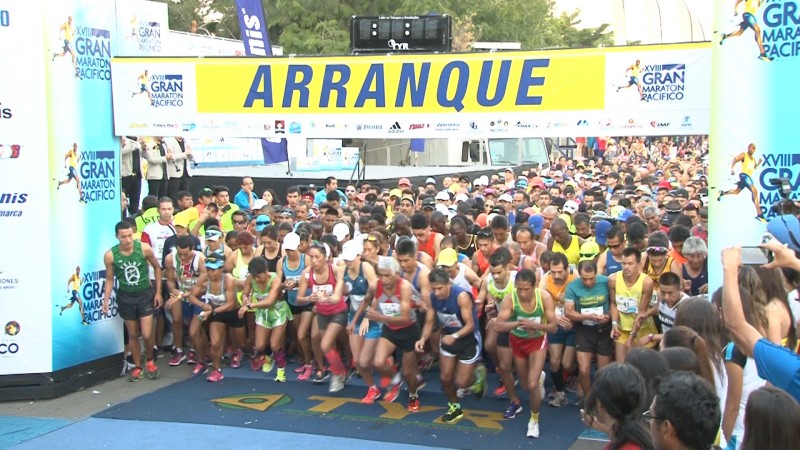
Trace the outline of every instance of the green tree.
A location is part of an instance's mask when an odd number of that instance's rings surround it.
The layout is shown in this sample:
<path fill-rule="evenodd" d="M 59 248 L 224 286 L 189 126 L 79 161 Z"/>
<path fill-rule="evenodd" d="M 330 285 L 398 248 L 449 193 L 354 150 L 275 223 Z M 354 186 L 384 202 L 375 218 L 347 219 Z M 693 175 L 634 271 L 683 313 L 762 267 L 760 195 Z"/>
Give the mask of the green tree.
<path fill-rule="evenodd" d="M 475 0 L 468 2 L 453 0 L 404 0 L 400 2 L 385 0 L 351 0 L 346 3 L 338 0 L 276 0 L 267 2 L 261 0 L 265 7 L 271 44 L 284 46 L 285 54 L 323 55 L 345 54 L 349 51 L 350 16 L 421 15 L 430 13 L 449 14 L 453 19 L 454 51 L 468 51 L 471 43 L 477 41 L 521 42 L 523 49 L 592 47 L 612 44 L 606 24 L 597 28 L 579 29 L 578 12 L 553 17 L 553 0 Z M 158 0 L 169 4 L 170 28 L 192 33 L 192 22 L 196 20 L 196 32 L 236 39 L 240 37 L 238 19 L 233 0 Z"/>

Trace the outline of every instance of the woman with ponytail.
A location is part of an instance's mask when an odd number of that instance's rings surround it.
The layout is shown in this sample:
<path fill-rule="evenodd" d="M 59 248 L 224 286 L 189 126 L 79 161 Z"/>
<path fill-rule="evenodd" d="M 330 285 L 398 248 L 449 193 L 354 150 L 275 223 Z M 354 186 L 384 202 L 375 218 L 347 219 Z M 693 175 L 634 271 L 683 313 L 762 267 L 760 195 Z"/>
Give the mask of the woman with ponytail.
<path fill-rule="evenodd" d="M 712 366 L 706 341 L 693 330 L 685 326 L 675 326 L 663 335 L 661 346 L 662 350 L 674 347 L 682 347 L 691 350 L 697 358 L 699 369 L 699 375 L 707 381 L 714 387 L 715 381 L 714 370 Z"/>
<path fill-rule="evenodd" d="M 586 399 L 586 410 L 581 411 L 582 418 L 585 424 L 609 435 L 610 441 L 604 450 L 650 450 L 654 448 L 647 428 L 642 419 L 642 414 L 647 407 L 647 384 L 637 369 L 631 365 L 622 363 L 612 363 L 598 370 L 591 390 Z"/>

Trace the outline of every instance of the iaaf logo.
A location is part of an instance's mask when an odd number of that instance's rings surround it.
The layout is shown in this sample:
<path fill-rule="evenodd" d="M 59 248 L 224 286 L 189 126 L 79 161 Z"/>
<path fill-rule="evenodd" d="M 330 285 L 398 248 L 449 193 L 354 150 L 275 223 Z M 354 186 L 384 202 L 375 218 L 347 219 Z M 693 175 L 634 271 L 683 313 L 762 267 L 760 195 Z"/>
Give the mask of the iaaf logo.
<path fill-rule="evenodd" d="M 525 122 L 518 121 L 515 125 L 516 128 L 525 129 L 533 129 L 537 128 L 537 125 L 533 123 Z"/>
<path fill-rule="evenodd" d="M 412 124 L 409 126 L 409 130 L 413 130 L 420 129 L 428 128 L 431 126 L 428 124 Z"/>
<path fill-rule="evenodd" d="M 668 122 L 663 122 L 651 121 L 650 123 L 651 127 L 656 128 L 664 128 L 669 127 L 670 123 Z"/>

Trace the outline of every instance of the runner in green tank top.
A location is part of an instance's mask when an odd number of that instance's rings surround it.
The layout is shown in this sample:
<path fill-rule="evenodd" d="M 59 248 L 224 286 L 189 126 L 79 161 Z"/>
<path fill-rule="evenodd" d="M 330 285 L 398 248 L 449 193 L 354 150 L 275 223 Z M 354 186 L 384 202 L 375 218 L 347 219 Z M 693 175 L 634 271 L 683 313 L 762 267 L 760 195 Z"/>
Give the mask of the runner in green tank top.
<path fill-rule="evenodd" d="M 268 341 L 278 367 L 275 381 L 286 382 L 285 371 L 286 363 L 284 349 L 286 325 L 293 317 L 287 302 L 283 298 L 281 290 L 282 285 L 274 273 L 268 272 L 268 261 L 264 258 L 258 257 L 251 260 L 248 267 L 249 274 L 242 293 L 243 306 L 239 310 L 239 316 L 244 317 L 248 310 L 255 310 L 255 347 L 256 355 L 251 365 L 252 370 L 261 370 L 265 373 L 271 372 L 273 365 L 273 358 L 263 354 Z"/>
<path fill-rule="evenodd" d="M 496 318 L 504 299 L 509 296 L 514 289 L 514 281 L 517 271 L 509 271 L 508 266 L 511 260 L 511 251 L 505 247 L 498 247 L 489 258 L 489 264 L 487 282 L 482 283 L 481 289 L 478 295 L 478 302 L 486 305 L 486 313 L 488 320 L 486 327 L 486 336 L 484 347 L 495 365 L 499 369 L 501 381 L 499 387 L 493 391 L 495 396 L 501 396 L 508 393 L 511 403 L 503 416 L 507 419 L 514 418 L 520 409 L 518 397 L 516 391 L 513 370 L 513 357 L 509 342 L 508 332 L 500 333 L 495 329 Z"/>
<path fill-rule="evenodd" d="M 126 222 L 119 222 L 114 229 L 119 243 L 105 253 L 104 260 L 106 275 L 102 309 L 104 315 L 109 314 L 110 302 L 115 276 L 119 284 L 116 294 L 116 304 L 119 315 L 125 322 L 130 342 L 137 343 L 140 335 L 144 338 L 147 358 L 146 371 L 148 378 L 153 379 L 158 378 L 159 372 L 154 360 L 153 349 L 154 345 L 153 314 L 154 308 L 159 308 L 163 302 L 160 283 L 156 283 L 154 293 L 149 281 L 147 263 L 152 266 L 156 279 L 161 279 L 161 267 L 150 245 L 133 240 L 133 226 Z M 143 377 L 140 345 L 131 345 L 131 355 L 136 367 L 130 372 L 129 381 L 140 381 Z"/>
<path fill-rule="evenodd" d="M 547 333 L 554 333 L 557 329 L 557 322 L 554 309 L 553 299 L 547 291 L 542 291 L 535 287 L 536 279 L 535 273 L 528 269 L 523 269 L 516 275 L 514 292 L 504 300 L 495 327 L 500 332 L 510 332 L 510 341 L 515 363 L 520 379 L 525 381 L 530 395 L 531 418 L 528 424 L 527 437 L 539 438 L 539 411 L 544 393 L 544 374 L 543 369 L 547 352 Z"/>

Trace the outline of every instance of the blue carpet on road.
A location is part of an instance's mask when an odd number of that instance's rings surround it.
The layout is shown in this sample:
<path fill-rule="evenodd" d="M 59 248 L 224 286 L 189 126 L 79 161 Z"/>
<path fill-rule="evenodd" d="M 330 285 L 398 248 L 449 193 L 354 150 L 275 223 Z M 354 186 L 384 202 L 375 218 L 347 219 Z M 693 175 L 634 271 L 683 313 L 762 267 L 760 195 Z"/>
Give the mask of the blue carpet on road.
<path fill-rule="evenodd" d="M 489 445 L 504 448 L 527 448 L 531 446 L 552 449 L 567 449 L 585 429 L 579 420 L 577 406 L 557 408 L 543 406 L 540 418 L 541 436 L 538 440 L 525 439 L 529 410 L 524 399 L 525 412 L 513 420 L 504 420 L 502 416 L 508 400 L 487 397 L 480 401 L 473 397 L 461 400 L 466 417 L 456 424 L 443 424 L 439 418 L 445 412 L 446 398 L 439 390 L 438 382 L 432 382 L 420 393 L 421 411 L 413 415 L 406 411 L 407 392 L 403 392 L 396 402 L 389 404 L 381 402 L 368 406 L 359 403 L 365 392 L 363 382 L 356 380 L 339 393 L 328 394 L 327 386 L 295 381 L 278 384 L 265 375 L 242 368 L 237 370 L 225 369 L 226 378 L 217 384 L 209 383 L 201 378 L 189 379 L 108 409 L 97 414 L 95 418 L 144 421 L 192 423 L 256 429 L 450 448 L 484 448 Z M 428 374 L 428 378 L 435 378 L 436 374 Z"/>
<path fill-rule="evenodd" d="M 59 429 L 72 423 L 68 420 L 19 417 L 0 416 L 0 450 L 8 449 L 18 444 Z"/>

